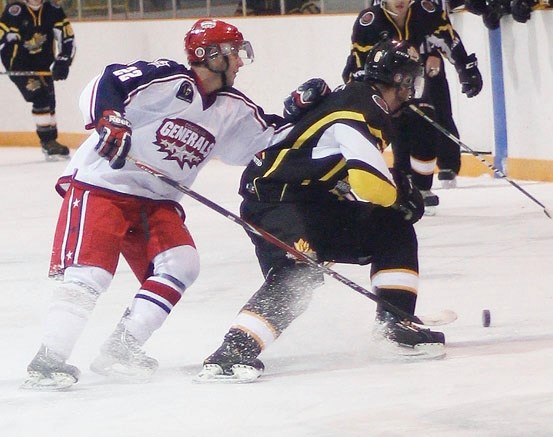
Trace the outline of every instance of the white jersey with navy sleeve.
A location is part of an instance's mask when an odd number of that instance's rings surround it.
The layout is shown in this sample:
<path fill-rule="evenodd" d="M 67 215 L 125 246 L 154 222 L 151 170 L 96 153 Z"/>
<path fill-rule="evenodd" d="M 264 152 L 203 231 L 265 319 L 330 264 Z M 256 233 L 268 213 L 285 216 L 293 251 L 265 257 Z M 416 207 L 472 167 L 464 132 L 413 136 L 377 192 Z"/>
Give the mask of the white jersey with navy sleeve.
<path fill-rule="evenodd" d="M 281 140 L 286 134 L 290 127 L 281 117 L 267 114 L 244 95 L 235 89 L 228 87 L 210 95 L 205 94 L 193 71 L 173 61 L 160 59 L 152 62 L 137 61 L 127 65 L 113 64 L 106 67 L 103 73 L 88 84 L 80 97 L 80 106 L 87 128 L 92 129 L 104 110 L 120 111 L 132 124 L 132 141 L 129 155 L 136 159 L 160 170 L 183 185 L 190 186 L 195 179 L 199 170 L 214 156 L 226 163 L 234 165 L 246 165 L 256 153 Z M 99 156 L 94 149 L 100 138 L 95 131 L 78 149 L 59 181 L 58 191 L 63 192 L 72 178 L 84 183 L 114 191 L 154 199 L 169 199 L 178 201 L 182 197 L 182 193 L 127 161 L 123 168 L 114 171 L 107 160 Z"/>

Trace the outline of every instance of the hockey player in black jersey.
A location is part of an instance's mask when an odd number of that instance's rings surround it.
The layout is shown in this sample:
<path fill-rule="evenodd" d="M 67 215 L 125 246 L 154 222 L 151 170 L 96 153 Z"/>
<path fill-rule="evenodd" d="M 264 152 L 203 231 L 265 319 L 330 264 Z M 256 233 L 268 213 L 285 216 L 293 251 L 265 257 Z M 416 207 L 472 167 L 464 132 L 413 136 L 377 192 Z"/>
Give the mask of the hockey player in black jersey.
<path fill-rule="evenodd" d="M 26 101 L 32 103 L 32 114 L 42 149 L 47 159 L 69 155 L 69 149 L 57 141 L 58 134 L 55 113 L 56 105 L 54 81 L 66 79 L 75 52 L 74 35 L 71 24 L 60 6 L 52 1 L 34 0 L 22 0 L 7 5 L 0 19 L 0 41 L 1 59 L 6 71 L 14 73 L 10 77 Z M 28 72 L 41 72 L 41 75 L 23 75 Z"/>
<path fill-rule="evenodd" d="M 451 105 L 448 86 L 443 67 L 442 55 L 454 65 L 458 73 L 463 92 L 469 97 L 477 96 L 482 87 L 482 79 L 477 66 L 477 60 L 474 54 L 468 55 L 458 34 L 453 28 L 446 12 L 436 3 L 429 0 L 384 0 L 360 12 L 353 27 L 351 51 L 343 73 L 343 80 L 348 81 L 361 74 L 367 52 L 379 39 L 382 32 L 387 32 L 391 37 L 409 41 L 421 52 L 427 75 L 426 90 L 419 104 L 422 109 L 452 132 L 458 133 L 451 114 Z M 439 179 L 453 181 L 459 171 L 461 163 L 459 146 L 438 133 L 435 129 L 410 111 L 406 111 L 394 122 L 400 135 L 393 146 L 395 167 L 412 174 L 413 182 L 422 191 L 429 213 L 439 203 L 438 198 L 431 190 L 436 162 L 440 168 Z M 454 182 L 443 182 L 447 186 L 454 186 Z"/>
<path fill-rule="evenodd" d="M 410 44 L 387 39 L 376 46 L 367 55 L 364 80 L 351 82 L 333 92 L 303 116 L 283 141 L 259 154 L 248 166 L 242 176 L 240 191 L 242 196 L 241 215 L 246 220 L 321 262 L 335 262 L 365 265 L 371 263 L 371 286 L 380 297 L 413 315 L 417 298 L 418 274 L 417 239 L 413 224 L 423 215 L 424 205 L 421 195 L 404 174 L 387 168 L 382 152 L 391 142 L 391 117 L 420 87 L 423 74 L 418 52 Z M 205 360 L 203 369 L 195 379 L 199 382 L 237 381 L 244 382 L 256 379 L 265 367 L 257 356 L 267 347 L 306 309 L 314 290 L 323 283 L 322 272 L 289 257 L 287 253 L 256 235 L 251 235 L 265 280 L 261 287 L 242 308 L 219 348 Z M 443 357 L 445 340 L 442 333 L 416 327 L 378 306 L 376 315 L 378 337 L 404 353 L 428 357 Z M 291 102 L 312 99 L 321 89 L 314 86 L 299 88 Z"/>

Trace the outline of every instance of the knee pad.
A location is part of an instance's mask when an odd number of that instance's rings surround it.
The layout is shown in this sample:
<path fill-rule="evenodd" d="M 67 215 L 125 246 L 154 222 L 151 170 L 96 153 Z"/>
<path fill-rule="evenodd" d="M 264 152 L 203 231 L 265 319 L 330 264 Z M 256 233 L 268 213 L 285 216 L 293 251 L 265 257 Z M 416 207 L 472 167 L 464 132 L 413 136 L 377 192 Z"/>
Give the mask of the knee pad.
<path fill-rule="evenodd" d="M 198 277 L 200 269 L 200 264 L 198 252 L 193 246 L 179 246 L 167 250 L 157 255 L 153 260 L 154 270 L 153 272 L 154 276 L 161 276 L 173 282 L 182 292 L 191 285 Z"/>
<path fill-rule="evenodd" d="M 113 276 L 105 270 L 101 268 L 90 266 L 70 266 L 64 270 L 64 284 L 75 284 L 86 289 L 93 294 L 99 295 L 106 291 L 112 280 Z"/>

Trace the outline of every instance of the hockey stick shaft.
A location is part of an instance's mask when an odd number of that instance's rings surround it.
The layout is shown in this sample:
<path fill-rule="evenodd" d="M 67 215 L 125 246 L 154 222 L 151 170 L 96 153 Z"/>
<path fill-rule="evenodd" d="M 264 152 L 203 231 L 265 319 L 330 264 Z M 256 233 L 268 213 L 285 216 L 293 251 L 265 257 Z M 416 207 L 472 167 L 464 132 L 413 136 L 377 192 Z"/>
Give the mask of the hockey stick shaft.
<path fill-rule="evenodd" d="M 14 76 L 52 76 L 52 72 L 48 71 L 6 71 L 4 72 L 0 72 L 1 75 Z"/>
<path fill-rule="evenodd" d="M 542 208 L 546 216 L 551 219 L 553 218 L 552 214 L 548 210 L 546 206 L 515 182 L 509 178 L 506 174 L 496 167 L 491 164 L 480 154 L 465 144 L 458 138 L 428 116 L 420 109 L 413 104 L 409 104 L 409 108 L 418 115 L 424 119 L 439 131 L 466 151 L 470 153 L 474 156 L 489 169 L 495 173 L 499 177 L 505 180 L 522 193 Z"/>
<path fill-rule="evenodd" d="M 318 262 L 262 229 L 251 224 L 245 220 L 191 189 L 179 183 L 163 173 L 142 162 L 128 156 L 126 159 L 134 163 L 140 169 L 154 176 L 202 204 L 222 215 L 228 219 L 241 226 L 246 231 L 259 236 L 283 250 L 292 255 L 298 260 L 310 265 L 316 268 L 323 273 L 335 279 L 368 298 L 379 304 L 385 309 L 399 317 L 421 325 L 425 324 L 420 318 L 404 311 L 342 275 L 334 270 Z"/>

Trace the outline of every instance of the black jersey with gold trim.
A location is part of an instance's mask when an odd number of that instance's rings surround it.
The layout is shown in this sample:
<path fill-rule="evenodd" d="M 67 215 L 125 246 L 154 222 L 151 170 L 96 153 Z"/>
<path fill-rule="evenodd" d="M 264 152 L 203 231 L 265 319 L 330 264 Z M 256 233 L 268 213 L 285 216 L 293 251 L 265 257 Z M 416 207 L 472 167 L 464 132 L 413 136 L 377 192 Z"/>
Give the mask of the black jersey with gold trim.
<path fill-rule="evenodd" d="M 62 8 L 58 5 L 47 1 L 35 9 L 24 2 L 18 1 L 7 6 L 0 19 L 0 47 L 2 44 L 2 60 L 7 70 L 48 70 L 57 54 L 72 58 L 74 53 L 74 35 L 72 27 Z M 8 41 L 7 34 L 12 36 Z M 17 39 L 13 38 L 17 34 Z"/>
<path fill-rule="evenodd" d="M 249 165 L 242 176 L 240 192 L 244 197 L 266 202 L 307 201 L 321 201 L 321 196 L 331 199 L 353 198 L 389 207 L 396 200 L 396 192 L 392 177 L 381 153 L 391 142 L 392 129 L 387 105 L 376 87 L 365 82 L 351 82 L 334 91 L 317 106 L 306 113 L 299 121 L 283 141 L 259 153 Z"/>
<path fill-rule="evenodd" d="M 352 32 L 350 53 L 343 74 L 343 78 L 346 82 L 354 73 L 363 70 L 368 51 L 380 40 L 383 32 L 387 33 L 391 38 L 408 41 L 417 48 L 422 55 L 439 50 L 453 65 L 465 65 L 468 55 L 458 34 L 453 28 L 448 15 L 439 5 L 429 0 L 415 0 L 409 7 L 407 14 L 404 29 L 400 28 L 394 21 L 391 14 L 379 4 L 370 7 L 360 12 L 355 21 Z"/>

